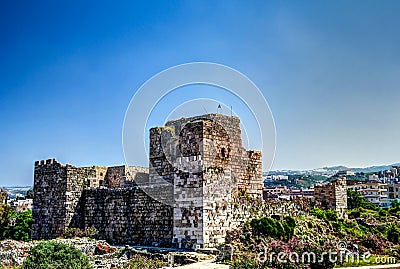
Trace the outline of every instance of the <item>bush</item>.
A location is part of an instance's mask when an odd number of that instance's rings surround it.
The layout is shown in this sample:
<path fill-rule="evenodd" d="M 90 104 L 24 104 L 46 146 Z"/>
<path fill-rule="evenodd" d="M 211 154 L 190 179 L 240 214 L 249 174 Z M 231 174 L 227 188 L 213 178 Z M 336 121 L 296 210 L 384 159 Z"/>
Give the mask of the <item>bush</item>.
<path fill-rule="evenodd" d="M 256 269 L 263 268 L 262 263 L 258 262 L 258 258 L 254 253 L 248 252 L 243 252 L 239 254 L 241 255 L 235 255 L 233 258 L 230 268 L 235 269 Z"/>
<path fill-rule="evenodd" d="M 72 238 L 81 237 L 85 237 L 94 238 L 98 233 L 97 229 L 93 227 L 88 227 L 84 230 L 82 230 L 78 228 L 71 228 L 67 227 L 64 231 L 63 237 L 68 239 Z"/>
<path fill-rule="evenodd" d="M 385 241 L 381 238 L 376 237 L 378 236 L 372 235 L 366 235 L 361 241 L 361 245 L 371 250 L 377 254 L 383 254 L 387 245 Z"/>
<path fill-rule="evenodd" d="M 400 237 L 400 232 L 397 226 L 393 224 L 389 224 L 386 231 L 387 235 L 387 239 L 391 242 L 398 245 Z"/>
<path fill-rule="evenodd" d="M 351 211 L 348 213 L 348 216 L 351 218 L 359 218 L 361 215 L 360 211 L 357 209 L 355 209 Z"/>
<path fill-rule="evenodd" d="M 11 239 L 23 241 L 30 241 L 31 239 L 31 234 L 33 231 L 32 226 L 33 222 L 32 215 L 32 210 L 28 210 L 23 212 L 13 214 L 12 217 L 15 217 L 15 226 L 9 228 L 10 232 L 9 236 Z"/>
<path fill-rule="evenodd" d="M 89 262 L 87 257 L 79 250 L 71 246 L 60 243 L 53 241 L 43 241 L 31 249 L 30 254 L 25 260 L 21 268 L 24 269 L 45 269 L 49 268 L 54 269 L 87 269 L 92 268 Z"/>
<path fill-rule="evenodd" d="M 22 241 L 31 241 L 31 234 L 33 230 L 32 227 L 33 222 L 32 215 L 32 211 L 30 210 L 25 211 L 21 212 L 16 212 L 13 208 L 3 203 L 0 207 L 0 240 L 5 239 L 10 239 Z M 13 220 L 15 224 L 11 227 L 10 222 Z"/>
<path fill-rule="evenodd" d="M 380 215 L 378 216 L 385 217 L 389 215 L 388 211 L 387 211 L 383 209 L 379 209 L 378 214 Z"/>
<path fill-rule="evenodd" d="M 283 221 L 276 220 L 268 217 L 264 217 L 260 218 L 251 220 L 250 225 L 256 233 L 266 236 L 268 236 L 286 241 L 287 241 L 293 237 L 294 233 L 295 224 L 295 220 L 291 217 L 285 217 Z"/>
<path fill-rule="evenodd" d="M 315 216 L 320 219 L 327 221 L 332 221 L 336 222 L 339 219 L 336 211 L 331 209 L 327 210 L 323 210 L 318 208 L 314 208 L 310 210 L 310 214 Z"/>
<path fill-rule="evenodd" d="M 11 215 L 13 212 L 13 210 L 9 205 L 5 204 L 0 204 L 0 240 L 7 238 L 9 234 L 9 223 Z"/>
<path fill-rule="evenodd" d="M 127 269 L 154 269 L 163 267 L 167 266 L 167 263 L 159 259 L 149 258 L 143 256 L 137 255 L 136 254 L 124 268 Z"/>
<path fill-rule="evenodd" d="M 331 209 L 330 210 L 326 210 L 325 212 L 325 216 L 327 220 L 336 222 L 337 220 L 338 222 L 338 215 L 336 211 Z"/>

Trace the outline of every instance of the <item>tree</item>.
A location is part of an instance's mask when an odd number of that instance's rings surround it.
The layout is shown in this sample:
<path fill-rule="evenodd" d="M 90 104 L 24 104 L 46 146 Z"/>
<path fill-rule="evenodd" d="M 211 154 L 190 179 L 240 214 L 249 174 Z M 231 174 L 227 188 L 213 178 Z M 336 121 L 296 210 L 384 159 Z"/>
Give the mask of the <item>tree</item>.
<path fill-rule="evenodd" d="M 387 239 L 391 242 L 398 245 L 400 237 L 400 232 L 398 228 L 395 224 L 392 223 L 388 225 L 387 230 Z"/>
<path fill-rule="evenodd" d="M 71 246 L 53 241 L 43 241 L 31 249 L 30 254 L 25 260 L 22 265 L 21 269 L 44 269 L 48 268 L 57 269 L 73 269 L 78 268 L 87 269 L 92 268 L 87 257 L 79 250 L 72 246 Z"/>
<path fill-rule="evenodd" d="M 360 208 L 361 207 L 365 209 L 368 209 L 377 211 L 378 209 L 379 208 L 369 201 L 365 199 L 365 197 L 360 194 L 356 191 L 349 189 L 347 189 L 347 203 L 348 209 Z"/>
<path fill-rule="evenodd" d="M 33 199 L 34 197 L 34 190 L 33 189 L 29 189 L 26 194 L 25 197 L 27 199 Z"/>
<path fill-rule="evenodd" d="M 0 188 L 0 204 L 2 204 L 6 202 L 8 195 L 7 191 L 3 188 Z"/>
<path fill-rule="evenodd" d="M 393 200 L 391 203 L 391 207 L 396 209 L 399 208 L 400 208 L 400 202 L 397 200 Z"/>
<path fill-rule="evenodd" d="M 26 241 L 32 240 L 31 239 L 31 234 L 33 231 L 32 227 L 33 221 L 32 216 L 32 212 L 31 210 L 27 210 L 19 213 L 16 213 L 12 214 L 12 217 L 15 217 L 15 224 L 14 226 L 9 228 L 10 230 L 10 237 L 15 240 Z"/>
<path fill-rule="evenodd" d="M 9 222 L 12 212 L 14 211 L 9 205 L 5 204 L 0 204 L 0 239 L 4 239 L 8 236 L 9 232 Z"/>

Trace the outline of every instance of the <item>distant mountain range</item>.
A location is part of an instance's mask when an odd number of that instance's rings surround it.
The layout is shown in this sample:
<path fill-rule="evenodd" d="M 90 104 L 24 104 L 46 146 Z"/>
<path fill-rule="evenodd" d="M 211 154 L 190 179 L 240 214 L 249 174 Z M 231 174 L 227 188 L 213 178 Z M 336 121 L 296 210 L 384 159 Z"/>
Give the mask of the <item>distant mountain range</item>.
<path fill-rule="evenodd" d="M 381 171 L 390 169 L 393 166 L 400 166 L 400 163 L 396 163 L 388 165 L 373 166 L 362 168 L 352 168 L 344 166 L 340 166 L 324 167 L 315 169 L 307 170 L 277 170 L 271 171 L 267 174 L 273 174 L 292 175 L 299 174 L 312 175 L 316 175 L 331 176 L 335 174 L 340 171 L 349 170 L 350 170 L 356 173 L 375 173 Z M 262 173 L 265 175 L 268 173 Z"/>

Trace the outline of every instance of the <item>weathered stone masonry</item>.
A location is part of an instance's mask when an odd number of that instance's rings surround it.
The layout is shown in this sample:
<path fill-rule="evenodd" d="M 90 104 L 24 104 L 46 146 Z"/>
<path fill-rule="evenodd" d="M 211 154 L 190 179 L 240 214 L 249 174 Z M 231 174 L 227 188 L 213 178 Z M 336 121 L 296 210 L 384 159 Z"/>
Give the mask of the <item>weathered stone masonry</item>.
<path fill-rule="evenodd" d="M 99 232 L 99 237 L 114 243 L 122 243 L 146 245 L 161 245 L 188 248 L 215 246 L 223 242 L 227 231 L 238 226 L 243 220 L 237 217 L 238 191 L 256 200 L 262 200 L 262 172 L 260 151 L 247 151 L 242 145 L 239 118 L 217 114 L 209 114 L 196 117 L 186 118 L 168 122 L 165 127 L 158 127 L 150 129 L 150 145 L 149 168 L 124 166 L 110 167 L 93 166 L 80 168 L 57 163 L 54 159 L 35 163 L 35 194 L 33 216 L 35 220 L 33 238 L 53 238 L 61 235 L 66 227 L 75 227 L 84 228 L 94 226 Z M 144 185 L 146 193 L 142 190 Z"/>
<path fill-rule="evenodd" d="M 343 178 L 338 178 L 326 184 L 321 186 L 317 185 L 314 186 L 315 198 L 315 202 L 317 207 L 324 209 L 331 209 L 336 210 L 341 218 L 347 218 L 347 196 L 346 177 L 341 177 Z"/>

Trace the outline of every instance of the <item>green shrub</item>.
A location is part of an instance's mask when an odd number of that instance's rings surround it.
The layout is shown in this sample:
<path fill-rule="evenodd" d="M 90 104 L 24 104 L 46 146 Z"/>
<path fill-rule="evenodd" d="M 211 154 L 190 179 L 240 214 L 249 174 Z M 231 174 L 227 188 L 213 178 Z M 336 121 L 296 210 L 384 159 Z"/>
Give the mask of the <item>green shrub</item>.
<path fill-rule="evenodd" d="M 331 209 L 325 211 L 325 216 L 327 220 L 332 221 L 336 221 L 334 222 L 338 221 L 338 215 L 336 211 Z"/>
<path fill-rule="evenodd" d="M 95 238 L 95 237 L 98 233 L 97 229 L 93 227 L 88 227 L 84 229 L 86 230 L 82 230 L 78 228 L 71 228 L 67 227 L 64 231 L 63 237 L 68 239 L 73 238 L 80 237 L 84 237 Z"/>
<path fill-rule="evenodd" d="M 33 231 L 32 227 L 33 221 L 32 216 L 32 212 L 31 210 L 27 210 L 22 212 L 13 214 L 12 217 L 15 217 L 15 225 L 12 227 L 10 227 L 10 233 L 9 237 L 15 240 L 26 241 L 30 241 L 31 239 L 31 234 Z"/>
<path fill-rule="evenodd" d="M 230 268 L 235 269 L 254 269 L 263 268 L 263 264 L 258 261 L 258 258 L 254 253 L 248 252 L 249 253 L 243 252 L 239 254 L 241 255 L 235 255 L 233 258 Z"/>
<path fill-rule="evenodd" d="M 348 213 L 348 216 L 351 218 L 359 218 L 361 215 L 360 211 L 358 209 L 354 209 Z"/>
<path fill-rule="evenodd" d="M 320 219 L 325 220 L 326 218 L 324 210 L 318 208 L 314 208 L 310 210 L 310 214 L 315 216 Z"/>
<path fill-rule="evenodd" d="M 7 204 L 0 204 L 0 240 L 2 240 L 6 238 L 8 238 L 9 232 L 9 223 L 12 212 L 13 214 L 13 209 Z M 1 194 L 1 188 L 0 190 L 0 196 Z"/>
<path fill-rule="evenodd" d="M 32 227 L 33 220 L 32 217 L 32 211 L 30 210 L 25 211 L 21 212 L 17 212 L 12 208 L 5 204 L 0 206 L 0 239 L 12 239 L 22 241 L 27 241 L 32 240 L 30 236 L 33 230 Z M 11 220 L 13 220 L 15 224 L 12 227 L 10 224 Z"/>
<path fill-rule="evenodd" d="M 380 214 L 378 215 L 384 217 L 390 215 L 387 213 L 389 212 L 383 209 L 379 209 L 378 213 Z"/>
<path fill-rule="evenodd" d="M 391 242 L 398 245 L 400 237 L 400 232 L 397 226 L 393 224 L 389 224 L 386 231 L 387 235 L 387 239 Z"/>
<path fill-rule="evenodd" d="M 79 250 L 71 246 L 60 243 L 53 241 L 43 241 L 31 249 L 30 254 L 25 260 L 21 268 L 24 269 L 49 269 L 47 268 L 56 269 L 87 269 L 92 268 L 89 262 L 87 257 Z"/>
<path fill-rule="evenodd" d="M 127 269 L 154 269 L 163 267 L 167 266 L 167 263 L 159 259 L 151 258 L 152 259 L 139 255 L 135 255 L 124 268 Z"/>
<path fill-rule="evenodd" d="M 318 208 L 314 208 L 310 210 L 310 214 L 315 216 L 320 219 L 328 221 L 333 221 L 335 222 L 339 219 L 336 211 L 331 209 L 327 210 L 323 210 Z"/>
<path fill-rule="evenodd" d="M 251 220 L 250 225 L 256 233 L 266 236 L 268 236 L 286 241 L 287 241 L 293 237 L 294 233 L 295 224 L 295 220 L 291 217 L 286 217 L 281 221 L 277 220 L 267 217 L 262 217 L 260 218 Z"/>

